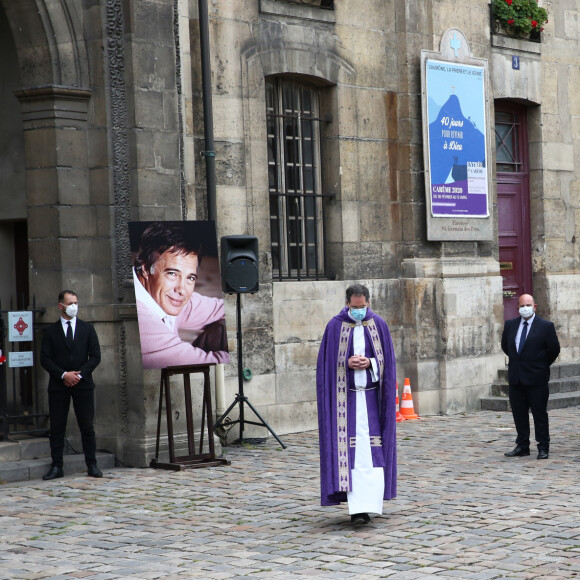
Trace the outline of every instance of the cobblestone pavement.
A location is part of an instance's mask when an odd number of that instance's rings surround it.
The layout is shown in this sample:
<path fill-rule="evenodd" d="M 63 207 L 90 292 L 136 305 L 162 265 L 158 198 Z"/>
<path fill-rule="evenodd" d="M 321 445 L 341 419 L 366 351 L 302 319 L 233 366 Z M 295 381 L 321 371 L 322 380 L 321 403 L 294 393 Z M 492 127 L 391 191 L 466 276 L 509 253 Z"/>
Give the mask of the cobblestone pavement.
<path fill-rule="evenodd" d="M 365 577 L 411 579 L 431 577 L 455 579 L 534 578 L 560 579 L 580 576 L 580 435 L 578 431 L 578 407 L 551 411 L 552 445 L 550 459 L 541 462 L 532 456 L 507 460 L 502 454 L 515 446 L 511 414 L 490 412 L 408 421 L 398 425 L 399 496 L 386 504 L 383 516 L 362 527 L 351 527 L 346 506 L 323 508 L 319 506 L 317 432 L 282 436 L 289 449 L 282 450 L 273 438 L 262 444 L 226 447 L 231 466 L 178 472 L 121 468 L 107 471 L 101 480 L 77 476 L 46 482 L 7 485 L 0 487 L 0 578 L 106 579 L 113 578 L 281 578 L 351 579 Z"/>

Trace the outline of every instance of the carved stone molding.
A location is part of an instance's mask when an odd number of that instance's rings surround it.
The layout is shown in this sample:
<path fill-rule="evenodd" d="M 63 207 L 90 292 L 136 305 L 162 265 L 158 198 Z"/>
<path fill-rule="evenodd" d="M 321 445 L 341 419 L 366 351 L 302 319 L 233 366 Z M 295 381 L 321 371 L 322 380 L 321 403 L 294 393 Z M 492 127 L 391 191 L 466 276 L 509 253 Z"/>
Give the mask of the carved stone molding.
<path fill-rule="evenodd" d="M 22 105 L 22 118 L 24 123 L 50 119 L 60 119 L 87 122 L 88 103 L 92 95 L 91 90 L 64 86 L 48 85 L 39 87 L 26 88 L 15 91 L 15 95 Z"/>
<path fill-rule="evenodd" d="M 119 349 L 119 389 L 120 411 L 120 428 L 122 433 L 127 433 L 129 429 L 129 400 L 127 382 L 127 361 L 126 338 L 126 330 L 123 322 L 119 327 L 118 347 Z"/>
<path fill-rule="evenodd" d="M 127 96 L 125 82 L 124 18 L 122 0 L 106 0 L 106 50 L 105 54 L 108 83 L 112 146 L 112 168 L 114 199 L 114 242 L 116 285 L 118 297 L 122 301 L 124 294 L 124 279 L 131 277 L 131 263 L 128 224 L 130 217 L 130 207 L 131 195 L 129 163 Z"/>
<path fill-rule="evenodd" d="M 183 221 L 187 219 L 187 210 L 186 185 L 184 163 L 185 152 L 184 147 L 184 134 L 183 103 L 182 98 L 183 94 L 182 79 L 182 67 L 179 22 L 179 0 L 174 0 L 174 34 L 176 67 L 176 82 L 177 98 L 178 120 L 179 158 L 180 186 L 180 196 L 182 217 Z"/>

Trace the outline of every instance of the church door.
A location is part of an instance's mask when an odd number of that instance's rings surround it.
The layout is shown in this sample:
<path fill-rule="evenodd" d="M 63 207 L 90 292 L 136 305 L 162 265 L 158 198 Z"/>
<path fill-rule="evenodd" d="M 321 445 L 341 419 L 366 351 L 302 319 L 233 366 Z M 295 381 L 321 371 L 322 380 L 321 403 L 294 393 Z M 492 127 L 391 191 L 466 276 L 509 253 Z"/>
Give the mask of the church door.
<path fill-rule="evenodd" d="M 524 293 L 532 294 L 532 279 L 528 156 L 527 139 L 527 117 L 525 108 L 514 103 L 495 101 L 495 112 L 496 169 L 497 173 L 499 249 L 500 269 L 503 281 L 504 316 L 506 320 L 518 316 L 518 297 Z"/>

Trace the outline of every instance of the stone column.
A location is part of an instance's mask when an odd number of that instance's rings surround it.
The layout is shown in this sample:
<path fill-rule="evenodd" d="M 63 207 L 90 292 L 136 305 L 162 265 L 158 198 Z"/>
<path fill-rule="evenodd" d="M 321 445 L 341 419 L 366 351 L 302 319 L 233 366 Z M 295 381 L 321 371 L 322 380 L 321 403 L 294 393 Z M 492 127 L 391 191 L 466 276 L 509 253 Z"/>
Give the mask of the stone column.
<path fill-rule="evenodd" d="M 86 304 L 94 304 L 98 288 L 110 283 L 110 253 L 107 239 L 98 240 L 98 211 L 90 202 L 87 141 L 87 114 L 91 91 L 54 85 L 17 91 L 16 95 L 21 104 L 24 130 L 30 265 L 30 287 L 39 305 L 56 305 L 55 288 L 74 287 Z M 95 319 L 94 315 L 84 314 L 89 319 Z M 91 267 L 86 267 L 89 256 Z"/>

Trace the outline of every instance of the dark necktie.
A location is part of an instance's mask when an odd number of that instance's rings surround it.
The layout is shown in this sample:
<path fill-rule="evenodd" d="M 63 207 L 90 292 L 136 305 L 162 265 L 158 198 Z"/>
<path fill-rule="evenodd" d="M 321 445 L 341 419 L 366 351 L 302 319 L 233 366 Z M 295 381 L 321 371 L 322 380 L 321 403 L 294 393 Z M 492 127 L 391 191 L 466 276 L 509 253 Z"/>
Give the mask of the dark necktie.
<path fill-rule="evenodd" d="M 70 321 L 67 321 L 67 325 L 66 340 L 67 343 L 70 347 L 73 343 L 73 333 L 72 326 Z"/>
<path fill-rule="evenodd" d="M 523 327 L 522 332 L 520 338 L 518 350 L 518 354 L 520 354 L 523 348 L 527 335 L 527 331 L 528 323 L 529 322 L 525 321 L 523 323 Z"/>

